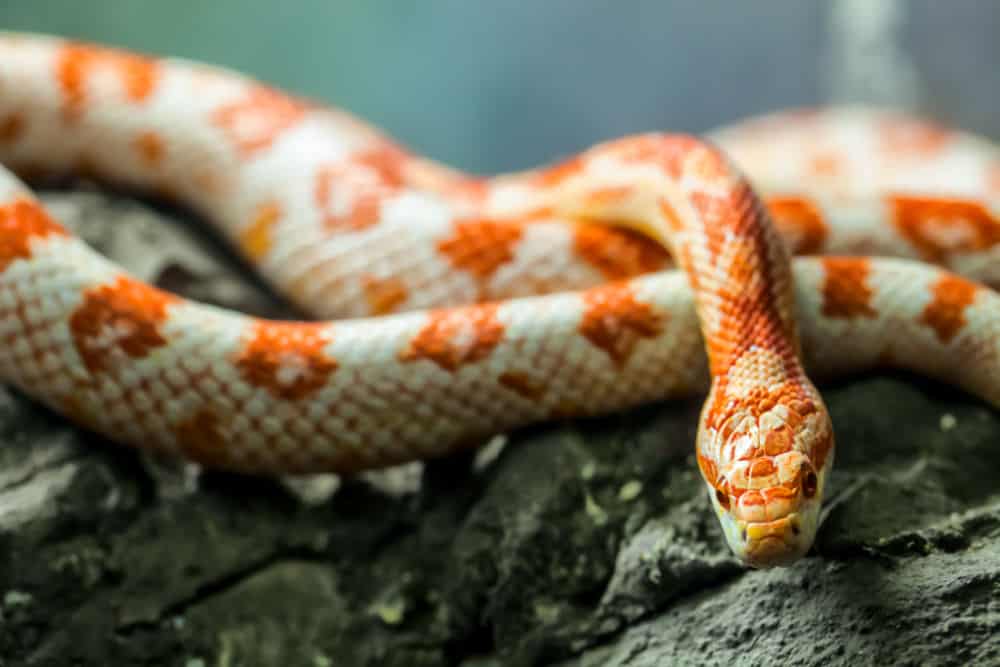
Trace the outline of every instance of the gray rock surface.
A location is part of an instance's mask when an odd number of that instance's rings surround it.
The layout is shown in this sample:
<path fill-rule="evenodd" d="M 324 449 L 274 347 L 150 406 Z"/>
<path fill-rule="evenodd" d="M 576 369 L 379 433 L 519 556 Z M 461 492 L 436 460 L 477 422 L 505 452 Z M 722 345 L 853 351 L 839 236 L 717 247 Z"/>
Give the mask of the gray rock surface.
<path fill-rule="evenodd" d="M 487 455 L 469 455 L 338 482 L 329 477 L 292 481 L 240 478 L 150 459 L 81 431 L 12 391 L 0 388 L 0 665 L 427 665 L 884 665 L 1000 665 L 1000 415 L 953 390 L 909 377 L 871 377 L 824 388 L 839 438 L 831 495 L 840 496 L 809 557 L 789 569 L 745 571 L 729 557 L 708 507 L 691 453 L 698 403 L 655 405 L 606 418 L 532 428 L 492 444 Z M 262 314 L 288 314 L 230 261 L 221 260 L 217 245 L 141 205 L 88 192 L 48 194 L 51 210 L 141 276 L 188 295 Z"/>

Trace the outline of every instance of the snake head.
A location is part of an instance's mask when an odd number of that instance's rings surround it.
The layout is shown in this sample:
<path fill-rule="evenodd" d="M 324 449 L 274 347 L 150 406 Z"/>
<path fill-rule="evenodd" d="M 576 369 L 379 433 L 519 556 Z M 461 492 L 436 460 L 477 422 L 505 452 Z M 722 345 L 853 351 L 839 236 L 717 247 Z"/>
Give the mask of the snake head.
<path fill-rule="evenodd" d="M 789 564 L 806 553 L 812 545 L 818 527 L 825 480 L 833 458 L 833 436 L 828 414 L 816 390 L 808 383 L 807 391 L 776 396 L 754 396 L 728 401 L 710 395 L 703 412 L 698 437 L 698 460 L 709 494 L 727 541 L 735 555 L 748 566 L 763 568 Z"/>

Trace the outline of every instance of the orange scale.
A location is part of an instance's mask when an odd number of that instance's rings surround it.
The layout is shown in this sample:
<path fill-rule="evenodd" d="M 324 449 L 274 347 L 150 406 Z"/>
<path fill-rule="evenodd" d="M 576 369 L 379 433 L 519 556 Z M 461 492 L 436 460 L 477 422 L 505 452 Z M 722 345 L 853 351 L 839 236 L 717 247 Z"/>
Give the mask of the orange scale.
<path fill-rule="evenodd" d="M 783 426 L 778 429 L 770 431 L 766 436 L 763 449 L 763 453 L 768 456 L 776 456 L 791 450 L 793 445 L 793 439 L 791 429 L 787 426 Z"/>
<path fill-rule="evenodd" d="M 752 478 L 766 477 L 772 475 L 776 472 L 776 468 L 773 462 L 770 458 L 758 458 L 752 462 L 748 470 L 748 475 Z"/>
<path fill-rule="evenodd" d="M 716 487 L 726 493 L 738 502 L 744 495 L 756 491 L 743 487 L 738 487 L 730 485 L 727 481 Z"/>
<path fill-rule="evenodd" d="M 539 400 L 545 392 L 545 385 L 534 379 L 527 373 L 512 371 L 508 371 L 499 376 L 498 381 L 501 385 L 529 400 Z"/>
<path fill-rule="evenodd" d="M 797 484 L 793 485 L 779 485 L 760 490 L 765 503 L 770 504 L 779 501 L 794 499 L 798 495 Z"/>
<path fill-rule="evenodd" d="M 786 196 L 767 198 L 766 205 L 777 226 L 786 238 L 794 239 L 795 243 L 792 249 L 795 254 L 814 254 L 821 250 L 829 234 L 829 228 L 824 220 L 820 211 L 811 201 L 803 197 Z"/>

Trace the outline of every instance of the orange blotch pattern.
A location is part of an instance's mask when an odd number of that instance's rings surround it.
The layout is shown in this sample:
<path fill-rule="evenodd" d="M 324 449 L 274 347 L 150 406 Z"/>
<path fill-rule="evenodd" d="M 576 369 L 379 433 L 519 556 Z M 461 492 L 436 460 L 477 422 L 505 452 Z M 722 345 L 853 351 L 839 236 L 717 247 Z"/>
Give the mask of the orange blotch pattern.
<path fill-rule="evenodd" d="M 994 218 L 981 201 L 924 197 L 896 196 L 891 199 L 893 224 L 906 239 L 928 260 L 941 262 L 950 254 L 982 250 L 1000 243 L 1000 221 Z"/>
<path fill-rule="evenodd" d="M 259 151 L 267 148 L 273 144 L 281 134 L 298 124 L 305 114 L 308 108 L 306 104 L 265 86 L 257 85 L 248 90 L 242 99 L 222 106 L 212 114 L 211 121 L 215 126 L 219 127 L 244 158 L 249 158 Z"/>
<path fill-rule="evenodd" d="M 872 305 L 873 289 L 868 283 L 871 271 L 870 263 L 866 259 L 829 257 L 821 259 L 824 271 L 822 314 L 832 318 L 850 318 L 859 317 L 874 318 L 877 314 Z"/>
<path fill-rule="evenodd" d="M 408 156 L 400 148 L 388 143 L 383 143 L 377 147 L 361 152 L 342 163 L 327 165 L 318 170 L 314 188 L 314 199 L 323 216 L 323 225 L 331 231 L 346 230 L 353 231 L 362 230 L 375 224 L 380 220 L 382 201 L 401 188 L 405 181 L 405 167 Z"/>
<path fill-rule="evenodd" d="M 382 141 L 378 146 L 361 152 L 354 156 L 351 161 L 354 165 L 367 168 L 374 172 L 385 186 L 392 188 L 398 188 L 404 185 L 406 174 L 406 167 L 409 157 L 403 149 L 387 141 Z"/>
<path fill-rule="evenodd" d="M 191 417 L 178 424 L 174 429 L 174 433 L 181 451 L 185 457 L 195 462 L 210 468 L 226 468 L 232 462 L 226 452 L 226 440 L 221 430 L 218 417 L 211 411 L 203 409 L 197 412 Z"/>
<path fill-rule="evenodd" d="M 538 400 L 544 393 L 545 389 L 544 385 L 538 382 L 526 373 L 515 371 L 509 371 L 500 375 L 499 380 L 501 385 L 529 400 Z"/>
<path fill-rule="evenodd" d="M 661 167 L 669 177 L 676 179 L 680 177 L 686 160 L 693 160 L 692 167 L 701 177 L 716 178 L 725 168 L 725 164 L 717 153 L 708 149 L 695 137 L 683 135 L 641 135 L 617 141 L 608 145 L 615 155 L 627 163 L 652 163 Z"/>
<path fill-rule="evenodd" d="M 344 187 L 349 179 L 354 180 L 360 175 L 350 165 L 334 165 L 320 168 L 317 173 L 315 189 L 315 202 L 323 213 L 322 225 L 330 231 L 347 230 L 356 231 L 368 228 L 380 220 L 382 189 L 378 183 L 358 183 L 354 185 L 353 191 L 347 195 L 353 200 L 345 210 L 340 212 L 332 212 L 331 202 L 335 199 L 334 192 L 338 187 Z"/>
<path fill-rule="evenodd" d="M 588 224 L 582 223 L 575 228 L 574 239 L 574 252 L 588 263 L 600 271 L 603 276 L 609 280 L 618 280 L 646 273 L 658 271 L 666 267 L 670 258 L 665 249 L 657 243 L 641 234 L 625 229 L 596 224 Z"/>
<path fill-rule="evenodd" d="M 93 373 L 109 371 L 115 349 L 132 358 L 144 358 L 154 350 L 168 343 L 159 329 L 168 316 L 167 307 L 178 301 L 177 297 L 126 276 L 120 276 L 112 283 L 99 286 L 86 291 L 83 302 L 74 312 L 69 321 L 69 325 L 76 349 L 88 370 Z"/>
<path fill-rule="evenodd" d="M 882 149 L 891 156 L 906 157 L 931 157 L 943 150 L 948 141 L 952 136 L 952 132 L 938 124 L 910 118 L 890 118 L 881 122 L 878 134 Z"/>
<path fill-rule="evenodd" d="M 162 161 L 166 151 L 166 146 L 162 137 L 158 134 L 152 131 L 145 131 L 136 136 L 133 144 L 136 151 L 142 160 L 149 166 L 158 166 Z"/>
<path fill-rule="evenodd" d="M 156 60 L 143 56 L 114 49 L 71 42 L 61 49 L 56 60 L 56 77 L 63 96 L 63 113 L 69 119 L 77 118 L 86 108 L 88 79 L 101 69 L 113 70 L 121 82 L 127 101 L 131 103 L 140 103 L 148 99 L 154 91 L 160 72 L 160 67 Z"/>
<path fill-rule="evenodd" d="M 465 271 L 480 280 L 488 279 L 502 266 L 513 259 L 515 247 L 523 235 L 523 225 L 518 222 L 480 218 L 455 221 L 453 235 L 438 242 L 437 249 L 457 269 Z"/>
<path fill-rule="evenodd" d="M 266 389 L 276 397 L 288 400 L 298 400 L 308 397 L 327 383 L 330 376 L 338 367 L 337 361 L 324 352 L 330 341 L 330 328 L 326 324 L 307 322 L 280 322 L 257 320 L 252 325 L 241 349 L 234 362 L 245 381 L 252 385 Z"/>
<path fill-rule="evenodd" d="M 836 154 L 830 153 L 820 153 L 813 156 L 809 162 L 808 169 L 813 176 L 823 178 L 831 178 L 839 175 L 843 170 L 842 160 Z"/>
<path fill-rule="evenodd" d="M 663 331 L 664 315 L 654 310 L 650 305 L 637 300 L 631 287 L 625 283 L 613 283 L 588 290 L 582 294 L 585 308 L 579 330 L 590 342 L 604 351 L 616 365 L 623 366 L 627 361 L 641 338 L 655 338 Z"/>
<path fill-rule="evenodd" d="M 967 323 L 965 311 L 975 300 L 980 287 L 972 282 L 952 274 L 944 274 L 931 288 L 932 298 L 921 314 L 919 321 L 932 328 L 942 343 L 949 343 Z"/>
<path fill-rule="evenodd" d="M 403 281 L 397 278 L 391 277 L 382 278 L 370 275 L 366 275 L 361 277 L 365 296 L 370 312 L 375 315 L 384 315 L 394 312 L 408 297 L 408 291 Z"/>
<path fill-rule="evenodd" d="M 399 354 L 400 361 L 411 362 L 423 359 L 432 361 L 444 370 L 454 372 L 464 365 L 474 363 L 487 357 L 502 340 L 505 328 L 497 318 L 497 306 L 493 304 L 483 304 L 464 308 L 430 311 L 428 321 L 420 331 Z"/>
<path fill-rule="evenodd" d="M 280 204 L 275 201 L 267 201 L 258 206 L 252 223 L 240 234 L 240 244 L 247 257 L 254 260 L 260 260 L 268 254 L 273 246 L 273 232 L 275 227 L 281 219 L 282 211 Z"/>
<path fill-rule="evenodd" d="M 820 252 L 829 234 L 829 229 L 817 207 L 805 197 L 772 197 L 766 200 L 765 204 L 782 236 L 789 244 L 789 249 L 795 254 L 815 254 Z"/>
<path fill-rule="evenodd" d="M 27 125 L 27 121 L 24 115 L 20 113 L 14 112 L 0 120 L 0 143 L 5 144 L 11 144 L 17 141 L 25 132 Z"/>
<path fill-rule="evenodd" d="M 539 172 L 534 179 L 538 186 L 549 187 L 557 186 L 583 172 L 586 167 L 586 158 L 580 154 L 562 162 L 547 168 Z"/>
<path fill-rule="evenodd" d="M 19 199 L 0 207 L 0 272 L 4 271 L 16 259 L 26 259 L 31 257 L 31 243 L 33 239 L 49 237 L 53 235 L 66 236 L 67 233 L 64 228 L 54 221 L 38 203 L 27 199 Z"/>

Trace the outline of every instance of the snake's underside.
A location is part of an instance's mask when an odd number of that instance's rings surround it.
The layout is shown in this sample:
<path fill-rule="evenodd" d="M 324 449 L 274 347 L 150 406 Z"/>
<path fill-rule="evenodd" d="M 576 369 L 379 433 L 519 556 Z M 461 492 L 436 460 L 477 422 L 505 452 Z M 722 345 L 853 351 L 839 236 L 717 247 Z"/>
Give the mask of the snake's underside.
<path fill-rule="evenodd" d="M 38 36 L 0 35 L 0 162 L 21 175 L 70 171 L 176 198 L 211 220 L 283 295 L 324 322 L 268 322 L 185 300 L 128 276 L 54 221 L 15 177 L 0 170 L 0 377 L 83 425 L 125 443 L 179 455 L 207 465 L 255 473 L 349 472 L 444 454 L 529 422 L 614 411 L 627 406 L 709 391 L 697 442 L 698 462 L 731 546 L 754 566 L 781 563 L 801 555 L 811 542 L 834 443 L 826 408 L 804 372 L 818 378 L 887 366 L 910 369 L 954 384 L 1000 406 L 1000 297 L 984 284 L 1000 285 L 1000 226 L 993 214 L 1000 191 L 1000 153 L 987 141 L 893 112 L 857 109 L 788 112 L 755 119 L 711 135 L 714 145 L 683 135 L 646 134 L 604 143 L 553 167 L 488 179 L 469 177 L 412 154 L 353 117 L 292 98 L 229 71 Z M 828 256 L 788 260 L 788 252 Z"/>

